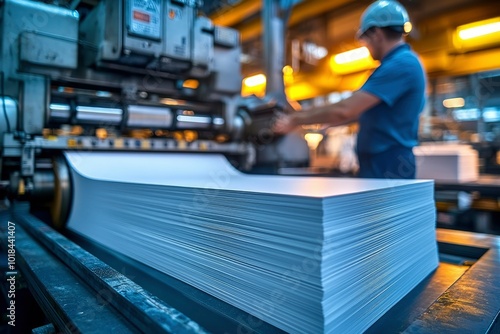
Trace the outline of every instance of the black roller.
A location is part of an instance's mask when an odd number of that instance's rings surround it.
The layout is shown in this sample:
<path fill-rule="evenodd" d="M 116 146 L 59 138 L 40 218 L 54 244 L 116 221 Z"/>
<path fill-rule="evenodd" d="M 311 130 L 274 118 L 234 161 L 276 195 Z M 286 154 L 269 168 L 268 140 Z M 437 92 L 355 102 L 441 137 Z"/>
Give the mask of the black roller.
<path fill-rule="evenodd" d="M 55 227 L 59 229 L 64 228 L 70 211 L 71 201 L 71 184 L 69 168 L 65 160 L 61 155 L 53 158 L 52 166 L 53 164 L 54 187 L 53 198 L 50 205 L 52 220 Z"/>
<path fill-rule="evenodd" d="M 68 217 L 71 204 L 71 184 L 69 168 L 63 156 L 58 155 L 54 157 L 46 163 L 39 164 L 32 177 L 23 177 L 18 171 L 11 173 L 10 180 L 5 184 L 6 192 L 11 199 L 17 201 L 29 201 L 31 205 L 32 210 L 39 211 L 49 211 L 52 224 L 55 228 L 60 229 L 64 228 L 66 221 Z"/>

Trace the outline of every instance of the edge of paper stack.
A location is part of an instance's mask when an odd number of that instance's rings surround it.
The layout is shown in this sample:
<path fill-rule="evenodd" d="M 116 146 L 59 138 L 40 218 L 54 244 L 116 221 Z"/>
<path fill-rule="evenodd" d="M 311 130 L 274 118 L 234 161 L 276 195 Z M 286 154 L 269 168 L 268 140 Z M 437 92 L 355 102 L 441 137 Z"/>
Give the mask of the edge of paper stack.
<path fill-rule="evenodd" d="M 189 284 L 271 324 L 289 333 L 359 333 L 365 330 L 401 299 L 438 266 L 433 182 L 421 180 L 380 180 L 246 175 L 234 169 L 222 155 L 82 152 L 66 152 L 74 185 L 72 210 L 68 223 L 69 229 L 111 249 Z"/>

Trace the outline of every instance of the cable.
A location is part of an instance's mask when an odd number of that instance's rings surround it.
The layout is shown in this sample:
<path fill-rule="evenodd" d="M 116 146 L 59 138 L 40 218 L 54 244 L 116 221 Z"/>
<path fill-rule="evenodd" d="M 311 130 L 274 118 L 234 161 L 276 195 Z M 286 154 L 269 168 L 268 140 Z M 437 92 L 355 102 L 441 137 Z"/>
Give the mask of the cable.
<path fill-rule="evenodd" d="M 1 88 L 1 95 L 3 108 L 3 112 L 6 120 L 7 130 L 9 134 L 11 131 L 11 127 L 7 112 L 6 108 L 6 104 L 4 86 L 5 86 L 4 79 L 4 73 L 5 72 L 1 71 L 1 79 L 0 77 L 1 83 L 0 82 Z"/>

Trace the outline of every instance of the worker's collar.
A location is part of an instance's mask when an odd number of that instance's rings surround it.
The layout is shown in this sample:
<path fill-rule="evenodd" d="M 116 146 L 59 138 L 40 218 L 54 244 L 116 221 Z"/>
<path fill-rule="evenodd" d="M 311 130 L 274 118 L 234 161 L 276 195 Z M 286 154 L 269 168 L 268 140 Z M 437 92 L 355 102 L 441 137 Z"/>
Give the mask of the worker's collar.
<path fill-rule="evenodd" d="M 396 46 L 391 50 L 383 57 L 381 61 L 383 62 L 391 58 L 397 53 L 402 50 L 408 50 L 410 49 L 410 45 L 406 43 L 403 43 Z"/>

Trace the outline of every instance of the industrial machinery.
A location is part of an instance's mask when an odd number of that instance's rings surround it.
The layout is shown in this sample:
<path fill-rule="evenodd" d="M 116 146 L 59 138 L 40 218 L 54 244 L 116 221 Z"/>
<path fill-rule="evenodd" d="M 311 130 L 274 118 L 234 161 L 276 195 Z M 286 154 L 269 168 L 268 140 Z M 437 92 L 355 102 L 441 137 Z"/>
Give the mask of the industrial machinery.
<path fill-rule="evenodd" d="M 64 161 L 58 154 L 63 150 L 148 150 L 158 152 L 222 152 L 239 170 L 250 170 L 255 164 L 259 146 L 276 142 L 269 125 L 275 112 L 284 109 L 276 101 L 240 97 L 241 82 L 239 33 L 232 29 L 213 25 L 209 18 L 197 15 L 198 0 L 100 1 L 90 13 L 81 18 L 77 11 L 38 2 L 21 0 L 7 0 L 1 3 L 1 97 L 3 118 L 0 143 L 3 149 L 1 171 L 3 187 L 16 197 L 27 198 L 37 205 L 48 204 L 55 224 L 62 227 L 69 208 L 69 183 Z M 281 164 L 307 162 L 308 152 L 305 143 L 291 151 L 288 158 L 282 153 L 278 158 Z"/>
<path fill-rule="evenodd" d="M 0 234 L 5 238 L 16 223 L 16 253 L 21 279 L 28 282 L 29 290 L 55 327 L 47 331 L 108 333 L 110 328 L 123 333 L 152 332 L 199 333 L 210 332 L 245 333 L 278 333 L 282 331 L 186 284 L 149 269 L 141 263 L 131 262 L 63 231 L 81 247 L 41 222 L 32 213 L 40 208 L 50 208 L 50 221 L 58 228 L 63 228 L 71 206 L 71 182 L 67 165 L 61 154 L 65 150 L 104 151 L 152 151 L 162 155 L 171 152 L 222 152 L 239 170 L 248 171 L 260 163 L 293 166 L 307 163 L 309 151 L 306 144 L 293 137 L 274 138 L 269 126 L 275 113 L 285 109 L 282 101 L 240 97 L 240 50 L 238 33 L 234 30 L 213 25 L 208 18 L 197 15 L 199 0 L 103 0 L 85 16 L 73 10 L 29 0 L 0 0 L 0 47 L 1 57 L 0 103 L 1 189 L 17 201 L 12 210 L 0 209 Z M 499 289 L 494 281 L 499 273 L 498 239 L 441 231 L 439 237 L 441 255 L 460 256 L 477 262 L 470 267 L 461 264 L 451 269 L 444 265 L 372 327 L 372 332 L 443 333 L 458 323 L 466 328 L 478 332 L 498 332 Z M 5 275 L 18 279 L 19 272 L 12 272 L 2 266 Z M 149 287 L 154 297 L 134 282 Z M 28 199 L 31 203 L 17 203 L 18 199 Z M 470 294 L 472 286 L 482 293 Z M 474 305 L 486 305 L 480 312 Z M 19 326 L 24 318 L 18 313 Z M 97 258 L 81 248 L 91 251 Z"/>

